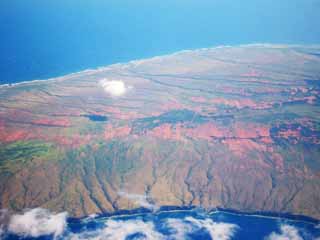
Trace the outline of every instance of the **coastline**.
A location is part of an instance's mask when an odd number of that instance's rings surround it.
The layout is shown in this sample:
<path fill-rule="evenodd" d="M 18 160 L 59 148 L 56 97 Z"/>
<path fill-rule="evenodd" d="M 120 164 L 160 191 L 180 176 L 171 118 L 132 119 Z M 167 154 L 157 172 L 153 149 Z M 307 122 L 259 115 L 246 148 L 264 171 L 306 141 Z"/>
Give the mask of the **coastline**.
<path fill-rule="evenodd" d="M 73 76 L 81 74 L 91 73 L 95 73 L 101 71 L 106 70 L 113 67 L 119 66 L 123 66 L 133 64 L 139 64 L 146 61 L 153 60 L 157 59 L 171 56 L 187 52 L 196 51 L 206 50 L 211 49 L 216 49 L 232 47 L 242 47 L 242 45 L 235 45 L 234 46 L 228 45 L 217 45 L 219 46 L 205 48 L 191 49 L 186 49 L 166 54 L 155 56 L 148 58 L 139 58 L 135 59 L 125 62 L 118 62 L 111 64 L 103 66 L 98 66 L 95 68 L 89 68 L 82 70 L 74 72 L 71 72 L 67 74 L 49 78 L 45 79 L 39 79 L 20 81 L 22 82 L 8 83 L 0 84 L 0 89 L 3 88 L 8 88 L 16 86 L 23 85 L 40 82 L 49 81 L 65 80 L 65 78 L 73 77 Z M 252 44 L 247 44 L 249 45 L 243 45 L 244 46 L 249 46 Z M 259 44 L 257 43 L 257 45 L 261 45 Z"/>
<path fill-rule="evenodd" d="M 135 65 L 142 63 L 146 61 L 150 61 L 163 58 L 177 55 L 188 52 L 194 52 L 218 49 L 240 47 L 238 48 L 253 47 L 281 48 L 320 48 L 320 44 L 305 44 L 307 45 L 299 44 L 273 43 L 247 43 L 249 44 L 227 45 L 221 45 L 192 49 L 187 49 L 181 50 L 166 54 L 155 56 L 148 58 L 135 59 L 125 62 L 118 62 L 111 64 L 103 66 L 98 66 L 95 68 L 89 68 L 75 72 L 71 72 L 67 74 L 63 75 L 58 75 L 58 76 L 45 79 L 40 79 L 28 80 L 17 82 L 0 84 L 0 88 L 9 88 L 21 85 L 25 85 L 40 82 L 42 83 L 48 81 L 54 81 L 65 80 L 76 75 L 90 74 L 106 70 L 113 67 L 119 66 L 123 66 L 137 64 Z"/>
<path fill-rule="evenodd" d="M 68 223 L 78 223 L 90 219 L 98 219 L 125 217 L 132 216 L 136 216 L 146 214 L 151 214 L 158 215 L 163 213 L 182 212 L 192 211 L 199 212 L 203 212 L 210 216 L 217 213 L 221 213 L 231 215 L 251 217 L 265 218 L 272 219 L 284 220 L 292 222 L 302 222 L 307 224 L 318 225 L 320 224 L 320 219 L 317 219 L 303 215 L 294 214 L 290 213 L 283 213 L 267 211 L 259 211 L 249 212 L 232 209 L 218 207 L 207 210 L 203 208 L 195 206 L 161 206 L 157 211 L 153 211 L 149 209 L 143 207 L 130 210 L 119 210 L 112 213 L 95 214 L 78 218 L 74 217 L 68 217 Z"/>
<path fill-rule="evenodd" d="M 193 206 L 164 206 L 155 211 L 144 208 L 138 208 L 130 210 L 121 210 L 114 213 L 95 214 L 80 218 L 75 218 L 67 217 L 67 213 L 53 213 L 49 215 L 45 212 L 43 216 L 39 215 L 21 215 L 14 221 L 14 225 L 0 225 L 0 239 L 32 239 L 105 239 L 109 237 L 114 237 L 111 239 L 120 239 L 119 236 L 136 236 L 132 234 L 154 233 L 160 236 L 178 236 L 173 239 L 185 239 L 181 236 L 190 235 L 196 237 L 191 239 L 202 239 L 203 233 L 205 233 L 213 238 L 213 233 L 216 232 L 222 236 L 231 236 L 237 239 L 270 239 L 266 236 L 297 236 L 302 238 L 293 238 L 296 239 L 318 239 L 320 232 L 320 220 L 306 219 L 303 215 L 301 220 L 298 215 L 291 215 L 281 216 L 277 213 L 271 213 L 259 215 L 228 209 L 217 208 L 211 211 L 206 211 L 205 209 Z M 57 223 L 57 226 L 49 227 L 50 223 Z M 251 234 L 255 234 L 253 235 L 259 238 L 251 238 Z M 33 228 L 26 230 L 24 226 Z M 35 226 L 38 222 L 41 226 Z M 160 239 L 171 239 L 170 237 Z M 287 217 L 294 216 L 294 219 Z M 271 215 L 277 215 L 273 218 Z M 33 221 L 29 224 L 30 219 Z M 190 229 L 191 226 L 196 228 Z M 307 238 L 302 236 L 310 236 Z"/>

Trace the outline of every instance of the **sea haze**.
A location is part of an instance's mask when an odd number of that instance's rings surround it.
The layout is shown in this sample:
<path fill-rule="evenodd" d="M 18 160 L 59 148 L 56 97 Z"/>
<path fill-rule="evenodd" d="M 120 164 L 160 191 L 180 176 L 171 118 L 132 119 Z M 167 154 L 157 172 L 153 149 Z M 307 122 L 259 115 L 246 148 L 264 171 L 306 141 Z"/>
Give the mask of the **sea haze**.
<path fill-rule="evenodd" d="M 96 0 L 43 1 L 39 0 L 20 1 L 12 0 L 1 0 L 0 5 L 0 84 L 17 82 L 36 79 L 44 79 L 99 66 L 170 53 L 184 49 L 191 49 L 221 45 L 253 43 L 257 42 L 310 44 L 319 43 L 320 35 L 320 28 L 314 27 L 319 20 L 320 2 L 316 0 L 283 0 L 275 2 L 267 0 L 221 1 L 212 0 L 196 1 L 175 0 L 151 1 L 110 0 L 106 1 Z"/>

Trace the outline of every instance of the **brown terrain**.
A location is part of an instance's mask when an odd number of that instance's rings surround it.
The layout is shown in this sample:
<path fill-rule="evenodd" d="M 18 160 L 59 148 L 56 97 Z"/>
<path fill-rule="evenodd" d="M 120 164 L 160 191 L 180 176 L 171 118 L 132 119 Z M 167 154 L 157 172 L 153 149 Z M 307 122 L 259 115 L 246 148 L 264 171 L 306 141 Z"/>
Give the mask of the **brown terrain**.
<path fill-rule="evenodd" d="M 42 207 L 57 211 L 68 211 L 71 216 L 82 216 L 94 213 L 109 212 L 146 206 L 130 196 L 143 196 L 150 205 L 163 206 L 199 206 L 209 209 L 220 207 L 250 212 L 265 211 L 298 214 L 320 219 L 320 54 L 320 48 L 299 46 L 259 45 L 240 46 L 186 51 L 166 56 L 131 62 L 73 74 L 50 80 L 25 83 L 0 87 L 0 207 L 16 212 L 27 208 Z M 112 84 L 121 82 L 120 91 L 106 87 L 107 82 Z"/>

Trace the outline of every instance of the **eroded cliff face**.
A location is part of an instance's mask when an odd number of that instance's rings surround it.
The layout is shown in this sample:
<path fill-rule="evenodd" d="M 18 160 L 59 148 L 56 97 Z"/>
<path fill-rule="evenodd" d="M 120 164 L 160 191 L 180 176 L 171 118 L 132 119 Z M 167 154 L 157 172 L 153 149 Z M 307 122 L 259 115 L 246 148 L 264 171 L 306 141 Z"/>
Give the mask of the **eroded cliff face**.
<path fill-rule="evenodd" d="M 220 207 L 246 211 L 264 211 L 287 212 L 320 218 L 320 109 L 319 104 L 320 78 L 320 58 L 316 54 L 320 49 L 310 47 L 262 45 L 187 51 L 171 55 L 74 74 L 48 81 L 33 82 L 0 88 L 0 207 L 18 211 L 25 208 L 42 207 L 58 211 L 68 211 L 73 217 L 139 207 L 171 205 L 194 205 L 209 208 Z"/>

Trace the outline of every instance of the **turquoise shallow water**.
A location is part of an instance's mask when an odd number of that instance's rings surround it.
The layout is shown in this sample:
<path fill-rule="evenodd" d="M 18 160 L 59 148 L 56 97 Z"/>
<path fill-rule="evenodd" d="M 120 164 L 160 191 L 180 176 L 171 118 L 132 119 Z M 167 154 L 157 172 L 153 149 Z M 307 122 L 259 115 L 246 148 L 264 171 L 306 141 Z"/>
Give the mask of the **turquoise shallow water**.
<path fill-rule="evenodd" d="M 241 213 L 221 211 L 207 212 L 201 209 L 173 209 L 163 209 L 156 212 L 150 212 L 145 210 L 129 212 L 124 212 L 111 216 L 92 216 L 80 219 L 68 219 L 67 224 L 61 232 L 57 230 L 50 235 L 40 235 L 36 237 L 32 237 L 31 230 L 28 235 L 25 235 L 11 233 L 3 238 L 7 240 L 20 239 L 126 239 L 164 239 L 168 240 L 173 239 L 217 239 L 221 240 L 232 239 L 266 239 L 275 240 L 286 239 L 299 240 L 303 239 L 310 240 L 316 239 L 320 237 L 320 227 L 319 222 L 314 220 L 303 217 L 288 218 L 284 217 L 276 217 L 268 215 L 248 215 Z"/>

